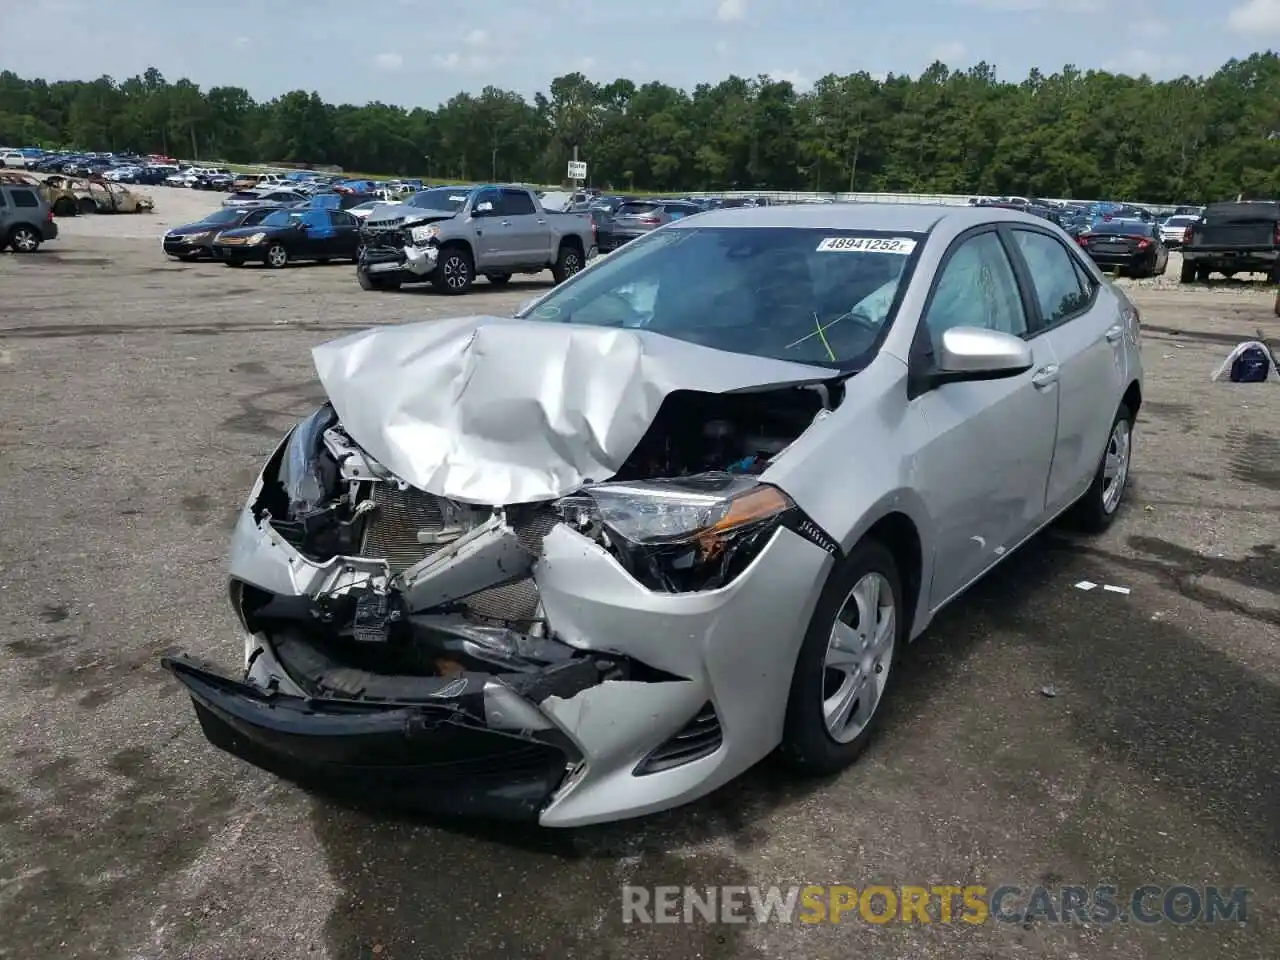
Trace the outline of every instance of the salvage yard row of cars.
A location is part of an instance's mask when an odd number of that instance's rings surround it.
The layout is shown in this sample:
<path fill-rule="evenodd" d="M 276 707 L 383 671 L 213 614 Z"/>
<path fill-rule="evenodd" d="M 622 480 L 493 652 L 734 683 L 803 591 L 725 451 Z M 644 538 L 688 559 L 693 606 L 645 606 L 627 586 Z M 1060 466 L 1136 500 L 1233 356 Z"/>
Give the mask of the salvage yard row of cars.
<path fill-rule="evenodd" d="M 770 205 L 704 211 L 643 233 L 579 272 L 564 259 L 590 236 L 589 216 L 548 211 L 523 187 L 442 189 L 391 211 L 387 240 L 360 252 L 360 275 L 398 278 L 423 260 L 450 286 L 449 252 L 470 230 L 513 229 L 502 249 L 477 248 L 472 266 L 497 278 L 556 259 L 558 284 L 511 316 L 469 316 L 375 327 L 314 348 L 313 357 L 326 400 L 285 434 L 253 483 L 232 535 L 228 592 L 239 629 L 232 672 L 178 653 L 162 662 L 189 695 L 206 737 L 228 753 L 315 789 L 382 797 L 448 813 L 515 818 L 566 828 L 673 808 L 714 790 L 777 750 L 799 773 L 832 774 L 857 760 L 892 694 L 902 652 L 945 606 L 1057 516 L 1089 532 L 1105 530 L 1121 511 L 1143 391 L 1138 310 L 1077 243 L 1034 214 L 988 207 L 854 204 Z M 268 220 L 326 213 L 249 210 L 227 233 L 268 234 Z M 984 450 L 984 470 L 971 470 L 973 449 Z"/>

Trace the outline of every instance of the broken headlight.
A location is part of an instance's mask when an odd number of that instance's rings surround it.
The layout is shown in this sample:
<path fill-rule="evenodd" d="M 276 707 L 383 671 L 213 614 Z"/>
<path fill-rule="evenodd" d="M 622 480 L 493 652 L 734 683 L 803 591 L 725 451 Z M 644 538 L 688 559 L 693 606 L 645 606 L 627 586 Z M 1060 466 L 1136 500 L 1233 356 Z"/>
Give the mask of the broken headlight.
<path fill-rule="evenodd" d="M 289 438 L 279 469 L 278 480 L 288 501 L 290 518 L 312 512 L 329 499 L 336 483 L 337 473 L 331 458 L 320 454 L 324 450 L 323 433 L 338 421 L 333 407 L 326 403 L 296 425 Z"/>
<path fill-rule="evenodd" d="M 752 478 L 721 473 L 709 473 L 681 478 L 601 484 L 558 502 L 560 517 L 571 526 L 605 543 L 628 571 L 649 589 L 680 592 L 714 589 L 731 581 L 747 566 L 786 518 L 797 512 L 794 503 L 781 490 Z"/>

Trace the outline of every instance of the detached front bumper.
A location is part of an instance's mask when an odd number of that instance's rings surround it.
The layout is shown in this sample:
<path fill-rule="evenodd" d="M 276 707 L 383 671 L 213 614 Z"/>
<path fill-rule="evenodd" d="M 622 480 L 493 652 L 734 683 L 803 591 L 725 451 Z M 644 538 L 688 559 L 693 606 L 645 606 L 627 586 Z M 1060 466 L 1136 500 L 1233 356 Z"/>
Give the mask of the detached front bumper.
<path fill-rule="evenodd" d="M 470 715 L 467 702 L 479 696 L 464 685 L 427 703 L 379 704 L 343 698 L 316 698 L 265 689 L 251 681 L 236 681 L 187 657 L 167 658 L 162 663 L 184 685 L 192 699 L 198 720 L 210 743 L 256 766 L 323 793 L 419 811 L 533 821 L 576 761 L 567 743 L 558 744 L 519 733 L 491 730 Z M 252 675 L 285 674 L 269 645 L 259 649 Z"/>
<path fill-rule="evenodd" d="M 410 278 L 425 278 L 434 272 L 438 259 L 439 249 L 434 246 L 405 245 L 397 247 L 366 247 L 359 259 L 359 268 L 371 275 L 397 274 L 406 275 Z"/>

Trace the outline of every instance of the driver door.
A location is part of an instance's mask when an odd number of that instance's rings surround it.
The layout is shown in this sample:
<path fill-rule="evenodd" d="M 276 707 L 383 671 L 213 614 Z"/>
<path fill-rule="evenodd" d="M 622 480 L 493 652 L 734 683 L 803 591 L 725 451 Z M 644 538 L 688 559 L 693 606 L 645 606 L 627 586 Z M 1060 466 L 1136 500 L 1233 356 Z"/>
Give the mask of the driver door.
<path fill-rule="evenodd" d="M 1024 337 L 1033 349 L 1032 369 L 1008 378 L 940 384 L 909 401 L 907 426 L 916 452 L 912 483 L 924 499 L 935 527 L 934 565 L 929 600 L 932 611 L 971 583 L 1039 526 L 1045 516 L 1046 488 L 1052 464 L 1058 415 L 1057 361 L 1048 337 L 1035 335 L 1036 310 L 1019 284 L 1004 243 L 993 227 L 960 236 L 944 257 L 913 343 L 910 360 L 913 369 L 931 369 L 942 333 L 953 327 L 986 327 Z"/>

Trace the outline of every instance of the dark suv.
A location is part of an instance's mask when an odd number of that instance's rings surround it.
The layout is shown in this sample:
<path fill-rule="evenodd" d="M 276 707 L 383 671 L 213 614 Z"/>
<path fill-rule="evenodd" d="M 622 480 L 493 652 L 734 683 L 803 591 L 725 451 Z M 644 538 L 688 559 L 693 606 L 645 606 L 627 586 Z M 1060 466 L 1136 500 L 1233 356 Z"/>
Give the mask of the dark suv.
<path fill-rule="evenodd" d="M 35 187 L 23 184 L 0 182 L 0 250 L 10 247 L 17 253 L 34 253 L 42 243 L 57 238 L 58 230 L 48 203 Z"/>

